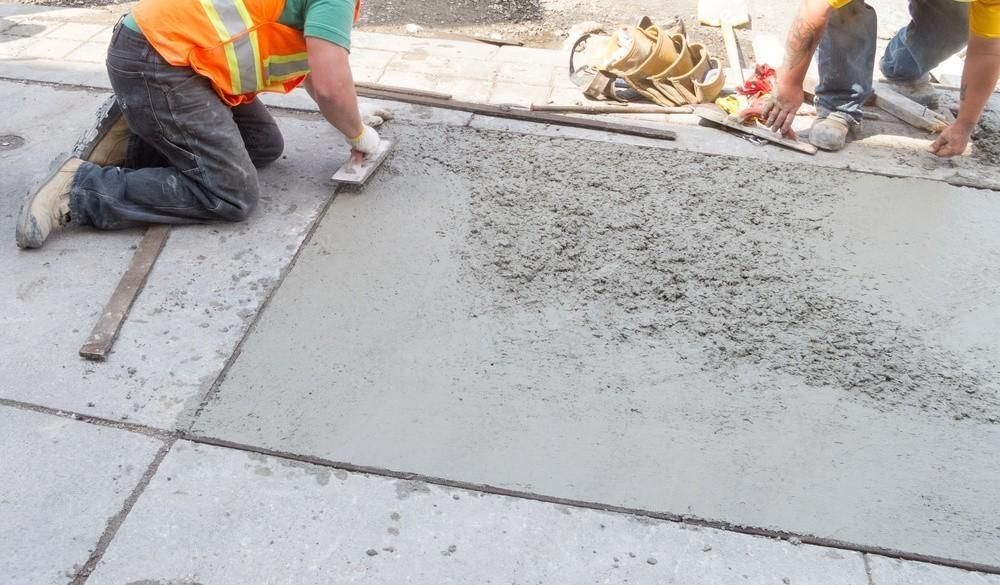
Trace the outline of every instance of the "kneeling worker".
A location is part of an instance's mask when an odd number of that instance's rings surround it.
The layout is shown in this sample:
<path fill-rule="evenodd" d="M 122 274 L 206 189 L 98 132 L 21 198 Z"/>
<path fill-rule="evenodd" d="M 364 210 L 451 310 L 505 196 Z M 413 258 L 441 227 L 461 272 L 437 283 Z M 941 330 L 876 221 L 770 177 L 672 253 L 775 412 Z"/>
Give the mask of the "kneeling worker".
<path fill-rule="evenodd" d="M 875 11 L 862 0 L 802 0 L 788 36 L 785 61 L 779 73 L 775 100 L 765 111 L 765 118 L 772 129 L 787 134 L 803 100 L 803 82 L 814 52 L 818 49 L 819 82 L 815 89 L 817 113 L 821 116 L 810 132 L 810 141 L 819 148 L 836 151 L 844 147 L 849 132 L 857 128 L 862 119 L 862 106 L 871 96 L 876 47 L 877 23 Z M 880 67 L 889 87 L 930 108 L 936 108 L 937 96 L 929 81 L 929 71 L 967 45 L 957 120 L 931 146 L 931 151 L 945 158 L 963 153 L 1000 76 L 1000 0 L 909 0 L 911 22 L 893 37 L 880 61 Z"/>
<path fill-rule="evenodd" d="M 363 123 L 349 63 L 350 31 L 359 16 L 360 0 L 143 0 L 115 28 L 107 59 L 108 77 L 125 118 L 95 148 L 94 163 L 72 158 L 23 203 L 15 236 L 20 248 L 40 248 L 52 230 L 71 222 L 101 229 L 118 229 L 153 223 L 181 224 L 245 220 L 259 201 L 257 168 L 280 158 L 284 145 L 278 126 L 256 94 L 263 91 L 288 92 L 303 83 L 326 119 L 348 139 L 355 153 L 375 154 L 381 139 L 376 131 Z"/>

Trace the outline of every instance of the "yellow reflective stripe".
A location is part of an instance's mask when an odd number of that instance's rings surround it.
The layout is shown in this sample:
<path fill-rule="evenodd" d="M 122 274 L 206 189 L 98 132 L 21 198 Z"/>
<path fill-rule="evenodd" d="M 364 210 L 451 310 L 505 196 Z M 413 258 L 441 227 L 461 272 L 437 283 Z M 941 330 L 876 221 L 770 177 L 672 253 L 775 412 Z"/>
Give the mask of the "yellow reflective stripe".
<path fill-rule="evenodd" d="M 260 65 L 261 61 L 260 49 L 258 35 L 257 31 L 251 31 L 249 36 L 253 52 L 253 59 L 256 87 L 258 91 L 264 89 L 265 86 L 262 68 Z"/>
<path fill-rule="evenodd" d="M 274 55 L 269 58 L 266 64 L 268 83 L 281 82 L 308 74 L 310 70 L 308 62 L 308 54 L 303 52 L 289 55 Z"/>
<path fill-rule="evenodd" d="M 240 89 L 236 94 L 247 93 L 257 90 L 258 68 L 255 59 L 255 51 L 249 35 L 245 35 L 226 45 L 233 48 L 238 65 L 238 76 L 240 80 Z"/>

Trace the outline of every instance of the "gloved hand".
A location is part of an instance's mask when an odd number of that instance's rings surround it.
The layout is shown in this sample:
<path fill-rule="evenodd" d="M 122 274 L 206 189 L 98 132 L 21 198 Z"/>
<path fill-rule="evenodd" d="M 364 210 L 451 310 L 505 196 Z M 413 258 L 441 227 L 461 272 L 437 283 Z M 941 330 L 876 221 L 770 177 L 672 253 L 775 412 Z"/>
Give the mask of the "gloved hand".
<path fill-rule="evenodd" d="M 386 109 L 370 104 L 360 104 L 359 109 L 360 117 L 365 125 L 377 128 L 381 126 L 384 122 L 392 120 L 394 116 L 392 112 Z"/>
<path fill-rule="evenodd" d="M 362 134 L 354 138 L 348 137 L 348 140 L 353 150 L 369 155 L 375 154 L 380 146 L 381 140 L 377 130 L 365 124 Z"/>

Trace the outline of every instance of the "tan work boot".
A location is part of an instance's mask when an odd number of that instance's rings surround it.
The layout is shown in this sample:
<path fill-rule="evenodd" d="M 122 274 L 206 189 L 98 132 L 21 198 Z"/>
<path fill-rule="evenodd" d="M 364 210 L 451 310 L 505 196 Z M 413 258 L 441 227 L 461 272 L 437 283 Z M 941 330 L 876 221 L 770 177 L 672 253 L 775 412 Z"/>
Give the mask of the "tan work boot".
<path fill-rule="evenodd" d="M 83 161 L 77 158 L 72 158 L 67 161 L 44 183 L 23 202 L 16 228 L 16 242 L 21 249 L 38 248 L 42 246 L 51 232 L 65 225 L 69 219 L 69 196 L 75 174 Z"/>
<path fill-rule="evenodd" d="M 845 147 L 848 134 L 851 130 L 851 123 L 843 116 L 835 113 L 826 117 L 817 119 L 813 124 L 809 133 L 809 142 L 820 149 L 828 151 L 839 151 Z"/>
<path fill-rule="evenodd" d="M 930 109 L 935 110 L 939 108 L 940 104 L 940 94 L 931 84 L 929 74 L 918 79 L 905 81 L 885 79 L 882 83 L 889 88 L 914 101 Z"/>
<path fill-rule="evenodd" d="M 105 134 L 97 143 L 87 161 L 103 166 L 123 166 L 126 161 L 130 130 L 124 116 L 120 115 Z"/>

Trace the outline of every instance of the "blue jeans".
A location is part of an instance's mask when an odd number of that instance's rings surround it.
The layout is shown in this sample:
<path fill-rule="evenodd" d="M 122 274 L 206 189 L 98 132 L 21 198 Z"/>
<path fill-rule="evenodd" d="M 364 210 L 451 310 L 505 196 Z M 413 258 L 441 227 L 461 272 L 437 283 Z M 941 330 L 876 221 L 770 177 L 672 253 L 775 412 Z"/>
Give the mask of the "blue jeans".
<path fill-rule="evenodd" d="M 871 97 L 877 36 L 877 17 L 874 9 L 862 0 L 855 0 L 841 8 L 835 10 L 818 48 L 818 63 L 820 82 L 816 88 L 816 107 L 821 115 L 839 112 L 860 123 L 864 103 Z M 968 3 L 953 0 L 909 0 L 911 22 L 897 32 L 890 42 L 880 62 L 880 68 L 886 79 L 903 81 L 918 80 L 939 64 L 963 48 L 968 41 Z"/>
<path fill-rule="evenodd" d="M 282 136 L 272 116 L 258 99 L 232 109 L 219 98 L 209 81 L 189 68 L 173 66 L 164 61 L 143 36 L 118 23 L 108 52 L 107 67 L 112 87 L 132 134 L 125 167 L 106 167 L 84 162 L 75 176 L 70 194 L 70 218 L 75 224 L 90 225 L 100 229 L 118 229 L 153 223 L 177 224 L 243 220 L 254 210 L 260 196 L 256 168 L 279 158 L 284 148 Z"/>

